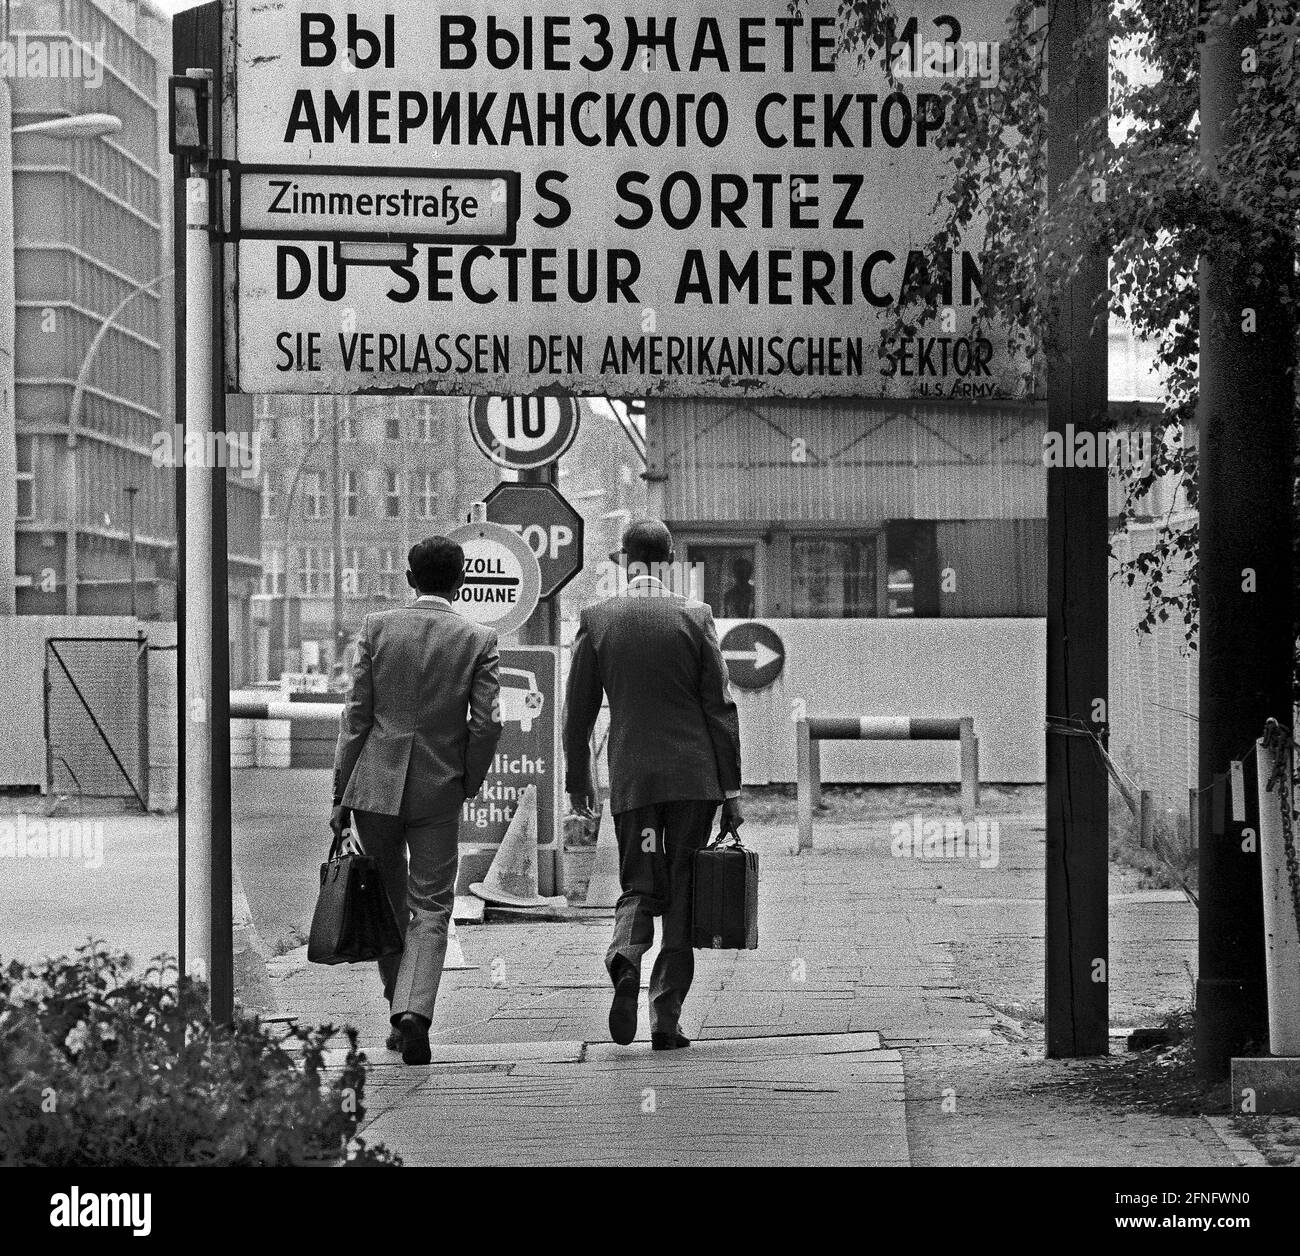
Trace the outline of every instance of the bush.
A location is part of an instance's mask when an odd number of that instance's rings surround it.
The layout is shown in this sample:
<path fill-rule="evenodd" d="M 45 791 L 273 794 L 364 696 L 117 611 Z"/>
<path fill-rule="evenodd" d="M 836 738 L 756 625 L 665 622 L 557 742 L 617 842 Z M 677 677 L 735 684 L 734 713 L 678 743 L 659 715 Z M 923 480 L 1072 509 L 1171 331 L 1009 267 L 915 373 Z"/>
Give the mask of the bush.
<path fill-rule="evenodd" d="M 335 1027 L 271 1029 L 252 1019 L 214 1028 L 207 1015 L 205 987 L 180 977 L 172 960 L 158 959 L 142 974 L 134 974 L 129 957 L 90 942 L 75 954 L 28 967 L 14 961 L 0 972 L 0 1165 L 74 1166 L 400 1164 L 384 1147 L 369 1148 L 355 1134 L 364 1116 L 365 1059 L 353 1028 L 344 1030 L 350 1047 L 341 1072 L 325 1081 L 323 1052 L 338 1032 Z"/>

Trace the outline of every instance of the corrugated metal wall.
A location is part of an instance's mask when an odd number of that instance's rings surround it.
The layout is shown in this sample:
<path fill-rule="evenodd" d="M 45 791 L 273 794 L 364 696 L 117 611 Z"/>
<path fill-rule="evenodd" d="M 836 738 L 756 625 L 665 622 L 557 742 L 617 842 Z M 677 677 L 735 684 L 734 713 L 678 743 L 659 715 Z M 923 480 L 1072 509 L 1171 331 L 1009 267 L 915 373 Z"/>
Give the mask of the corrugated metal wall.
<path fill-rule="evenodd" d="M 1042 451 L 1043 411 L 1032 408 L 962 409 L 915 406 L 889 407 L 853 401 L 722 403 L 698 400 L 647 402 L 648 474 L 661 478 L 664 517 L 681 520 L 732 522 L 849 521 L 871 527 L 889 519 L 962 520 L 1036 518 L 1046 516 L 1046 482 Z"/>
<path fill-rule="evenodd" d="M 1152 545 L 1158 525 L 1152 524 L 1131 529 L 1114 537 L 1109 609 L 1110 754 L 1134 778 L 1139 788 L 1152 790 L 1159 811 L 1185 818 L 1189 808 L 1188 791 L 1197 785 L 1198 658 L 1187 649 L 1183 623 L 1170 620 L 1141 636 L 1134 631 L 1143 614 L 1141 591 L 1114 578 L 1119 561 L 1131 559 Z M 1178 579 L 1166 579 L 1166 588 L 1175 589 Z"/>

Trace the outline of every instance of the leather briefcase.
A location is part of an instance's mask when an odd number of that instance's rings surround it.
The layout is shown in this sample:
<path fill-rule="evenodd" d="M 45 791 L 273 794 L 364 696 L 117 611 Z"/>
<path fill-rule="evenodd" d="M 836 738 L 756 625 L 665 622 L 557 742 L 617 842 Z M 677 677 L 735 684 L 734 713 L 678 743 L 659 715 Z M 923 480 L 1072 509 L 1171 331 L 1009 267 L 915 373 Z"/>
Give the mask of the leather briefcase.
<path fill-rule="evenodd" d="M 720 834 L 713 841 L 694 855 L 693 889 L 692 945 L 698 948 L 721 949 L 758 949 L 758 854 L 745 848 L 735 833 Z"/>
<path fill-rule="evenodd" d="M 307 957 L 310 962 L 328 964 L 370 961 L 401 952 L 403 945 L 395 914 L 375 859 L 366 855 L 340 854 L 340 839 L 337 835 L 331 844 L 327 860 L 320 868 L 320 888 L 311 926 Z"/>

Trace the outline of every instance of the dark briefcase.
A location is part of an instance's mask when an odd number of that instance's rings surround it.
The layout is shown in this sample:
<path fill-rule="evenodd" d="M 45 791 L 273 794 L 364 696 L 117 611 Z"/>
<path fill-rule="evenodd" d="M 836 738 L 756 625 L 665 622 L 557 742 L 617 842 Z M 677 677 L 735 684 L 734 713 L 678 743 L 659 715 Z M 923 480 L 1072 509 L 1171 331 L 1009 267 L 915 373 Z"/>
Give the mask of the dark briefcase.
<path fill-rule="evenodd" d="M 746 849 L 734 833 L 720 835 L 694 855 L 692 945 L 698 948 L 723 949 L 758 949 L 758 853 Z"/>
<path fill-rule="evenodd" d="M 326 862 L 320 868 L 320 888 L 310 930 L 307 958 L 310 962 L 328 964 L 370 961 L 401 952 L 403 945 L 395 914 L 374 858 L 363 855 L 344 855 L 339 852 L 340 838 L 334 837 Z"/>

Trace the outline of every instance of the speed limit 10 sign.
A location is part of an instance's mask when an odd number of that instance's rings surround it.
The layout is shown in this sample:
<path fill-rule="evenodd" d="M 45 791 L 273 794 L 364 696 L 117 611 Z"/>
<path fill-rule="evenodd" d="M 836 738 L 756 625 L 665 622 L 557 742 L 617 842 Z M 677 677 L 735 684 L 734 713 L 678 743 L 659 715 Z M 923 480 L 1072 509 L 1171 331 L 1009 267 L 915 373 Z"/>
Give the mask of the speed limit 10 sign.
<path fill-rule="evenodd" d="M 515 470 L 529 470 L 544 466 L 560 458 L 574 442 L 579 424 L 579 407 L 576 399 L 557 397 L 515 398 L 481 397 L 472 399 L 469 412 L 471 433 L 479 449 L 496 464 Z"/>

